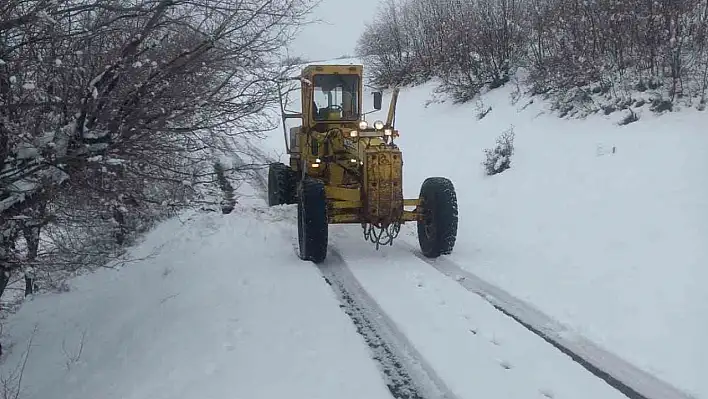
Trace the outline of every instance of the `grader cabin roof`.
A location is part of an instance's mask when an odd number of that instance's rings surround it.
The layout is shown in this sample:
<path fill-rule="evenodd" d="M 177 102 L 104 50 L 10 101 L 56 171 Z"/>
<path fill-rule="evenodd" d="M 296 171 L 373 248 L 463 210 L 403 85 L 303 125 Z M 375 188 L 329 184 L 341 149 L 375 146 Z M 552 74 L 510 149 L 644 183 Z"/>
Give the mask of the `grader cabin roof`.
<path fill-rule="evenodd" d="M 363 71 L 363 65 L 309 65 L 303 69 L 302 74 L 305 75 L 309 75 L 317 73 L 331 74 L 344 73 L 350 73 L 361 74 Z"/>

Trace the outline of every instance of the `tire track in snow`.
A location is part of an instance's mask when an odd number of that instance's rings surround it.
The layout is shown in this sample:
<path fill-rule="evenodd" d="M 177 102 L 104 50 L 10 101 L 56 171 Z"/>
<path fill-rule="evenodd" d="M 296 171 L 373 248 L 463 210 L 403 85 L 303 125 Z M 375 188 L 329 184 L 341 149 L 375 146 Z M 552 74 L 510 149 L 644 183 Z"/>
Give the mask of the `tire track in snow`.
<path fill-rule="evenodd" d="M 616 355 L 598 346 L 592 341 L 573 333 L 569 333 L 566 327 L 534 307 L 462 268 L 448 258 L 427 259 L 416 247 L 400 240 L 398 245 L 406 246 L 414 255 L 469 291 L 480 296 L 498 310 L 514 320 L 547 342 L 630 399 L 694 399 L 696 398 L 642 370 Z M 371 297 L 364 290 L 349 269 L 340 254 L 331 246 L 329 258 L 319 268 L 358 330 L 374 353 L 374 357 L 381 367 L 390 391 L 395 398 L 416 399 L 441 398 L 454 398 L 454 394 L 449 390 L 431 368 L 417 360 L 422 358 Z M 427 386 L 436 387 L 437 394 L 424 394 L 414 381 L 429 380 Z M 406 373 L 408 367 L 400 363 L 399 358 L 407 358 L 420 370 L 416 373 Z M 386 328 L 389 336 L 394 337 L 398 344 L 393 345 L 378 333 Z M 256 178 L 264 187 L 267 177 L 257 172 Z M 378 323 L 372 323 L 371 313 L 377 319 Z M 387 327 L 377 327 L 376 324 L 385 324 Z M 355 296 L 350 295 L 352 291 L 357 292 Z"/>
<path fill-rule="evenodd" d="M 418 249 L 406 242 L 399 242 L 410 249 L 414 255 L 460 285 L 467 290 L 483 298 L 495 308 L 520 324 L 568 356 L 591 373 L 622 393 L 630 399 L 694 399 L 693 397 L 662 380 L 642 370 L 616 355 L 598 346 L 590 340 L 571 332 L 560 323 L 531 305 L 515 297 L 498 287 L 487 282 L 444 257 L 433 259 L 426 258 Z"/>
<path fill-rule="evenodd" d="M 350 270 L 345 261 L 336 249 L 331 246 L 327 260 L 317 267 L 338 298 L 345 313 L 349 316 L 369 347 L 384 376 L 385 382 L 393 397 L 399 399 L 458 399 L 427 363 L 404 335 L 370 295 L 364 289 Z"/>
<path fill-rule="evenodd" d="M 630 399 L 696 399 L 690 395 L 646 372 L 581 336 L 568 332 L 567 328 L 531 305 L 517 298 L 500 288 L 489 283 L 444 257 L 433 259 L 426 258 L 416 247 L 402 240 L 398 243 L 407 247 L 417 257 L 449 278 L 453 279 L 465 289 L 483 298 L 495 308 L 520 324 L 547 342 Z M 330 253 L 326 262 L 318 266 L 325 279 L 340 300 L 341 305 L 369 346 L 385 377 L 387 385 L 393 396 L 401 399 L 456 398 L 412 345 L 375 301 L 361 286 L 349 269 L 341 255 L 330 244 Z M 264 170 L 255 170 L 254 177 L 266 194 L 267 190 L 267 175 Z M 267 162 L 271 161 L 261 152 L 258 158 Z"/>
<path fill-rule="evenodd" d="M 330 245 L 328 257 L 325 262 L 317 266 L 326 281 L 340 302 L 340 306 L 351 319 L 357 331 L 363 338 L 371 350 L 373 359 L 377 362 L 385 383 L 392 396 L 397 399 L 427 399 L 440 398 L 457 399 L 436 375 L 432 374 L 431 369 L 418 360 L 420 356 L 373 299 L 362 287 L 351 272 L 340 254 Z M 267 174 L 262 170 L 256 170 L 254 178 L 267 198 Z M 297 242 L 293 241 L 294 253 L 298 256 Z M 272 160 L 262 157 L 266 161 Z"/>

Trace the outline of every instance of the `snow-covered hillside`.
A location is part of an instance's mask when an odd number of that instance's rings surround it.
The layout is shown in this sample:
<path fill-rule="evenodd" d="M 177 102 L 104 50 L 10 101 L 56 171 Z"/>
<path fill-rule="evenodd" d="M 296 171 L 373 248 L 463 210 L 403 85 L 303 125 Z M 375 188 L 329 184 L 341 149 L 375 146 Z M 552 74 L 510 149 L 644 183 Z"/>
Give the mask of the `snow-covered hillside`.
<path fill-rule="evenodd" d="M 398 126 L 402 135 L 399 142 L 404 151 L 404 190 L 408 196 L 416 196 L 423 179 L 431 175 L 447 175 L 455 182 L 460 203 L 460 228 L 458 245 L 452 259 L 482 277 L 527 300 L 579 332 L 635 364 L 702 397 L 708 397 L 708 385 L 703 377 L 708 366 L 707 323 L 702 315 L 708 314 L 708 294 L 703 283 L 708 277 L 708 135 L 705 130 L 708 114 L 690 109 L 657 117 L 642 109 L 640 121 L 620 128 L 616 123 L 621 115 L 595 116 L 581 121 L 560 119 L 543 112 L 545 107 L 538 99 L 531 106 L 526 98 L 511 106 L 512 88 L 501 89 L 483 97 L 484 108 L 492 106 L 491 112 L 478 122 L 474 107 L 439 104 L 423 105 L 430 96 L 431 86 L 424 86 L 403 92 L 398 108 Z M 493 177 L 484 176 L 480 165 L 484 148 L 494 147 L 494 138 L 513 125 L 516 135 L 512 169 Z"/>
<path fill-rule="evenodd" d="M 385 398 L 402 380 L 382 378 L 381 368 L 397 367 L 397 352 L 409 355 L 409 369 L 431 381 L 426 387 L 456 398 L 622 398 L 621 394 L 540 338 L 410 253 L 417 245 L 414 225 L 406 225 L 397 244 L 377 251 L 362 239 L 359 225 L 331 227 L 332 260 L 319 269 L 296 258 L 295 207 L 266 207 L 259 184 L 243 185 L 238 207 L 231 215 L 191 213 L 159 225 L 133 253 L 147 260 L 75 279 L 69 293 L 36 296 L 5 322 L 2 376 L 22 376 L 20 398 L 200 398 Z M 708 264 L 708 189 L 705 173 L 708 168 L 708 137 L 702 129 L 706 114 L 688 110 L 662 116 L 641 115 L 641 121 L 622 127 L 615 125 L 619 116 L 595 116 L 582 121 L 563 120 L 549 114 L 541 101 L 524 98 L 511 105 L 512 86 L 484 95 L 482 109 L 493 108 L 481 121 L 475 104 L 430 103 L 433 84 L 402 90 L 398 107 L 399 144 L 404 150 L 404 192 L 414 198 L 427 176 L 447 176 L 455 182 L 460 206 L 460 227 L 457 245 L 449 260 L 531 304 L 569 327 L 566 337 L 581 334 L 613 353 L 699 398 L 708 398 L 708 384 L 702 376 L 708 365 L 708 346 L 702 338 L 707 332 L 708 297 L 701 285 L 708 275 L 702 266 Z M 494 177 L 485 176 L 480 163 L 497 136 L 512 125 L 517 133 L 512 168 Z M 266 154 L 276 157 L 284 151 L 282 130 L 275 131 L 260 144 Z M 359 299 L 342 296 L 337 284 Z M 383 110 L 368 119 L 383 118 L 387 102 Z M 367 301 L 376 303 L 366 308 L 356 307 Z M 16 378 L 4 385 L 18 386 Z"/>

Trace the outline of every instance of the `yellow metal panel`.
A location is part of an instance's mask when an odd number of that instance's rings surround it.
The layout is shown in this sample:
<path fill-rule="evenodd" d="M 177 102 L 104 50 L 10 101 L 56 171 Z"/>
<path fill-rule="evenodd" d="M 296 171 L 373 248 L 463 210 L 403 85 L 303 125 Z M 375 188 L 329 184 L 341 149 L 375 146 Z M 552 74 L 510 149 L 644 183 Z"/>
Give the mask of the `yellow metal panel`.
<path fill-rule="evenodd" d="M 329 223 L 334 224 L 360 223 L 361 222 L 361 218 L 359 215 L 355 214 L 344 214 L 340 215 L 334 215 L 329 218 Z"/>
<path fill-rule="evenodd" d="M 335 186 L 339 186 L 342 185 L 344 178 L 344 168 L 340 165 L 332 162 L 329 166 L 329 179 L 328 184 Z"/>
<path fill-rule="evenodd" d="M 403 211 L 402 172 L 402 156 L 400 150 L 390 147 L 374 147 L 366 150 L 364 158 L 365 184 L 366 189 L 364 202 L 365 216 L 370 223 L 386 226 L 400 219 Z"/>
<path fill-rule="evenodd" d="M 420 205 L 420 200 L 418 199 L 404 199 L 404 206 L 408 207 L 412 206 L 416 206 L 416 207 Z"/>
<path fill-rule="evenodd" d="M 354 209 L 361 208 L 362 204 L 361 201 L 333 201 L 332 200 L 331 205 L 333 209 Z"/>
<path fill-rule="evenodd" d="M 331 199 L 345 201 L 360 201 L 360 193 L 358 189 L 350 189 L 332 186 L 327 185 L 325 189 L 327 199 Z"/>
<path fill-rule="evenodd" d="M 418 212 L 414 211 L 404 211 L 402 216 L 402 220 L 405 221 L 417 221 L 418 219 Z"/>

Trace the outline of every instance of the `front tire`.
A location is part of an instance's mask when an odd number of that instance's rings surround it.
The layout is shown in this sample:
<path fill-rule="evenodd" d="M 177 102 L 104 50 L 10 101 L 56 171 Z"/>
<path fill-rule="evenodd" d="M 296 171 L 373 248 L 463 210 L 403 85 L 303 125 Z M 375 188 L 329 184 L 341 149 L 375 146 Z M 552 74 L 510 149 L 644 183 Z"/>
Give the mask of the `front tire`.
<path fill-rule="evenodd" d="M 269 206 L 274 206 L 286 204 L 295 204 L 295 174 L 291 168 L 281 163 L 274 163 L 269 165 L 268 184 L 268 202 Z"/>
<path fill-rule="evenodd" d="M 320 263 L 324 261 L 327 255 L 328 237 L 328 227 L 327 208 L 325 190 L 325 185 L 320 181 L 309 177 L 305 177 L 300 184 L 298 192 L 298 230 L 299 252 L 300 258 L 307 261 L 311 261 L 315 263 Z"/>
<path fill-rule="evenodd" d="M 433 177 L 425 180 L 421 188 L 420 195 L 422 214 L 419 218 L 417 225 L 419 242 L 423 255 L 429 258 L 434 258 L 451 253 L 455 245 L 458 226 L 458 207 L 455 189 L 453 184 L 449 179 L 440 177 Z"/>

